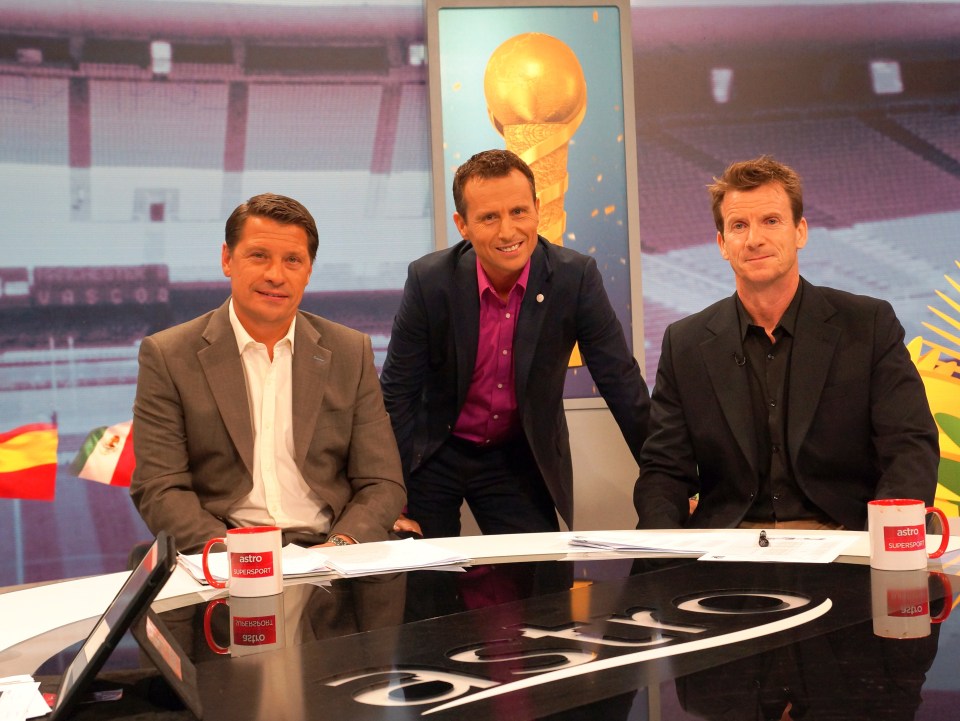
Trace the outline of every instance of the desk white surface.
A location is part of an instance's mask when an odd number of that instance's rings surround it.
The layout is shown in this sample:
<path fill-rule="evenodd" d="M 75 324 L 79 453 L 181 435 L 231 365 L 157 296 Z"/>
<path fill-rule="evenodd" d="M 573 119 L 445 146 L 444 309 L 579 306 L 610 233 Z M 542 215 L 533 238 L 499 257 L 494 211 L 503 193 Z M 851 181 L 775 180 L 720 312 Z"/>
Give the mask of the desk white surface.
<path fill-rule="evenodd" d="M 8 651 L 18 644 L 57 629 L 56 648 L 37 660 L 37 666 L 64 647 L 64 640 L 82 641 L 119 590 L 129 573 L 121 572 L 41 585 L 0 595 L 0 615 L 5 621 L 0 628 L 0 677 L 18 672 L 10 669 L 15 661 L 21 670 L 27 665 L 22 654 Z M 605 531 L 587 531 L 458 537 L 431 539 L 431 543 L 479 563 L 526 559 L 538 557 L 560 560 L 588 560 L 592 558 L 622 558 L 652 556 L 657 554 L 616 553 L 570 547 L 569 540 L 574 536 L 604 535 Z M 205 600 L 226 593 L 199 584 L 188 573 L 178 566 L 172 577 L 160 592 L 155 607 L 166 610 L 194 601 L 196 595 Z M 869 537 L 865 531 L 817 531 L 829 534 L 856 534 L 856 540 L 839 560 L 844 562 L 866 564 L 869 556 Z M 331 572 L 307 578 L 290 579 L 288 583 L 314 582 L 335 576 Z M 757 534 L 753 529 L 724 529 L 716 533 L 734 533 Z M 775 539 L 779 535 L 796 535 L 796 531 L 770 530 L 768 536 Z M 960 537 L 951 537 L 949 551 L 960 550 Z M 41 644 L 31 644 L 38 656 L 48 652 Z M 929 543 L 939 545 L 940 537 L 931 534 Z M 936 567 L 939 561 L 932 561 L 931 566 Z"/>

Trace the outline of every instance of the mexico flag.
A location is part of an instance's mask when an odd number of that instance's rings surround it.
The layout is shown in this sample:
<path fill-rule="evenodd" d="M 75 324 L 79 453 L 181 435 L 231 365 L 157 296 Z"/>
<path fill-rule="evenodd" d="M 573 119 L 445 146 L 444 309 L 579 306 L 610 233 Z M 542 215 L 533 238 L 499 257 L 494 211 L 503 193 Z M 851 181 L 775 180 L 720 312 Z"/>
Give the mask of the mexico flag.
<path fill-rule="evenodd" d="M 36 423 L 22 426 L 0 434 L 0 498 L 17 498 L 33 500 L 53 500 L 55 495 L 58 435 L 56 426 L 49 423 Z"/>
<path fill-rule="evenodd" d="M 135 462 L 132 437 L 132 420 L 109 427 L 99 427 L 90 432 L 71 464 L 70 470 L 80 478 L 116 486 L 129 486 Z"/>

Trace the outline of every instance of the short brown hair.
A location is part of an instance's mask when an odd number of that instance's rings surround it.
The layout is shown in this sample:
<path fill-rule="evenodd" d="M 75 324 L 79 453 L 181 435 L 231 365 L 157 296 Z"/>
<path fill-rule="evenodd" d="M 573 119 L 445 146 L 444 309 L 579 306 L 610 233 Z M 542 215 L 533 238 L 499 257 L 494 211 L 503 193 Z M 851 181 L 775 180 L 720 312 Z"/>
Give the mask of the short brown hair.
<path fill-rule="evenodd" d="M 536 188 L 534 174 L 528 165 L 517 155 L 509 150 L 497 149 L 491 149 L 476 154 L 458 167 L 453 180 L 452 190 L 456 211 L 462 218 L 466 218 L 466 205 L 463 193 L 466 182 L 472 178 L 499 178 L 506 177 L 514 169 L 520 171 L 529 181 L 533 198 L 536 199 Z"/>
<path fill-rule="evenodd" d="M 273 193 L 264 193 L 252 197 L 237 207 L 226 221 L 225 230 L 225 242 L 231 254 L 238 241 L 244 225 L 248 217 L 261 217 L 268 218 L 284 225 L 295 225 L 303 228 L 307 235 L 308 247 L 311 263 L 314 263 L 319 243 L 317 227 L 314 219 L 306 207 L 294 199 Z"/>
<path fill-rule="evenodd" d="M 786 193 L 791 205 L 794 224 L 798 224 L 803 216 L 802 184 L 799 175 L 790 167 L 778 162 L 768 155 L 763 155 L 754 159 L 732 163 L 725 170 L 723 174 L 707 187 L 712 199 L 712 210 L 718 232 L 723 233 L 723 220 L 721 206 L 728 191 L 746 191 L 771 183 L 778 183 Z"/>

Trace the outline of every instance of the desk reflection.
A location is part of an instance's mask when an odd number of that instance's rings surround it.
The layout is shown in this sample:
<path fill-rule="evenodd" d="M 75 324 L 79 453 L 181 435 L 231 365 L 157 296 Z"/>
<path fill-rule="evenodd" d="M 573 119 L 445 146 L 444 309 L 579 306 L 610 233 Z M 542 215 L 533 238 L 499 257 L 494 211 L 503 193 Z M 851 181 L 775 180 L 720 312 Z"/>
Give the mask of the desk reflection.
<path fill-rule="evenodd" d="M 934 625 L 929 636 L 912 639 L 889 639 L 875 635 L 872 620 L 867 621 L 778 649 L 684 676 L 676 679 L 676 690 L 682 708 L 702 719 L 748 721 L 797 721 L 801 719 L 864 719 L 894 721 L 914 719 L 921 702 L 921 689 L 938 650 L 939 626 Z"/>
<path fill-rule="evenodd" d="M 351 579 L 340 579 L 321 585 L 307 583 L 287 586 L 282 594 L 254 599 L 230 597 L 222 597 L 203 604 L 168 611 L 158 615 L 194 664 L 210 661 L 222 655 L 237 657 L 295 646 L 314 641 L 399 625 L 403 620 L 406 597 L 406 574 L 388 574 Z"/>

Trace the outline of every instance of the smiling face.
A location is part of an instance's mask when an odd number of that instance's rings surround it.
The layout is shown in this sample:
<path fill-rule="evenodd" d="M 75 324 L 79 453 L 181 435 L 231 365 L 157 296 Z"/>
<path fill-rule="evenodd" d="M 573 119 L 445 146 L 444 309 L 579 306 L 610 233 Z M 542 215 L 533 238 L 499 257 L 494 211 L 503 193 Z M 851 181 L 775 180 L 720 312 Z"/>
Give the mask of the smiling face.
<path fill-rule="evenodd" d="M 245 221 L 236 244 L 232 251 L 224 244 L 222 250 L 222 266 L 224 275 L 230 279 L 234 309 L 240 322 L 256 341 L 264 343 L 271 349 L 274 343 L 285 335 L 296 313 L 312 271 L 306 230 L 298 225 L 285 225 L 265 217 L 250 216 Z"/>
<path fill-rule="evenodd" d="M 726 194 L 720 207 L 723 220 L 723 229 L 716 237 L 722 257 L 729 262 L 736 276 L 737 289 L 740 294 L 761 292 L 767 289 L 789 290 L 799 283 L 798 252 L 807 242 L 807 224 L 804 218 L 794 223 L 791 204 L 787 195 L 779 183 L 768 183 L 746 191 L 732 190 Z"/>
<path fill-rule="evenodd" d="M 453 218 L 462 237 L 470 241 L 487 276 L 499 294 L 505 295 L 517 280 L 537 245 L 537 234 L 539 201 L 534 197 L 529 180 L 519 170 L 513 169 L 508 175 L 500 177 L 473 177 L 466 181 L 463 190 L 465 217 L 456 212 Z"/>

